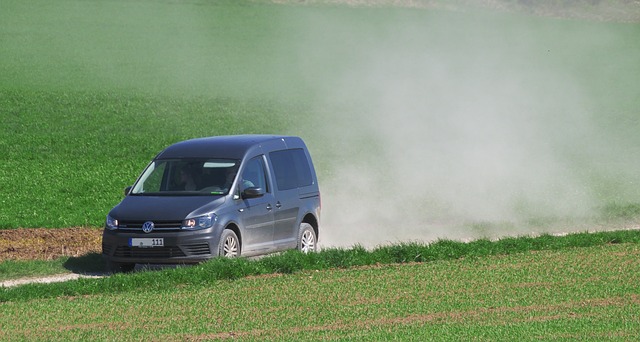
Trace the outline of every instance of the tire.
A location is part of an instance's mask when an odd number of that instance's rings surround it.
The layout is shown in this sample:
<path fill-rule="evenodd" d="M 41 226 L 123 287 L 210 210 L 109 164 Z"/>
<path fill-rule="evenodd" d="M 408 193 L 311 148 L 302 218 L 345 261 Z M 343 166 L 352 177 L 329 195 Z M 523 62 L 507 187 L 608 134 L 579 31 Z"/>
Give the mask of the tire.
<path fill-rule="evenodd" d="M 307 223 L 301 223 L 298 236 L 297 243 L 297 249 L 304 253 L 309 253 L 316 252 L 317 248 L 317 237 L 315 231 L 311 225 Z"/>
<path fill-rule="evenodd" d="M 221 256 L 229 258 L 234 258 L 239 256 L 241 248 L 239 240 L 235 232 L 229 229 L 225 229 L 221 235 L 221 236 L 218 248 L 218 256 Z"/>
<path fill-rule="evenodd" d="M 106 261 L 106 267 L 107 271 L 114 274 L 117 273 L 129 273 L 133 271 L 135 267 L 135 263 L 126 263 L 114 262 L 110 260 Z"/>

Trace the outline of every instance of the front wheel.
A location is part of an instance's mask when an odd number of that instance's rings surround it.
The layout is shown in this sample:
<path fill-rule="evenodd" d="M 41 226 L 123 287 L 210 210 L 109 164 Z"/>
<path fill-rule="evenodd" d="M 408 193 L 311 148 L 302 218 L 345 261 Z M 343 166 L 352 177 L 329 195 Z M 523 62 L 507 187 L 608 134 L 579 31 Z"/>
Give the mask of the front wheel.
<path fill-rule="evenodd" d="M 230 258 L 234 258 L 239 256 L 240 252 L 240 244 L 239 240 L 237 236 L 233 231 L 229 229 L 225 229 L 222 234 L 221 237 L 218 249 L 218 256 L 222 256 Z"/>
<path fill-rule="evenodd" d="M 301 223 L 298 236 L 297 249 L 302 252 L 305 253 L 315 252 L 317 248 L 317 237 L 315 231 L 311 225 L 307 223 Z"/>

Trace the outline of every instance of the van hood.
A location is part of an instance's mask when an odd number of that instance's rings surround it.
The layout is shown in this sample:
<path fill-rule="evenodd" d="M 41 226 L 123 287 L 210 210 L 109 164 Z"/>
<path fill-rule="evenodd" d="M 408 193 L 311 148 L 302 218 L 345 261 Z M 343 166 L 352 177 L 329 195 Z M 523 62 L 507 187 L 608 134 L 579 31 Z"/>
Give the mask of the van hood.
<path fill-rule="evenodd" d="M 109 215 L 114 218 L 127 221 L 179 221 L 183 220 L 189 216 L 196 216 L 209 213 L 224 203 L 226 197 L 220 196 L 146 196 L 128 195 L 115 207 L 110 211 Z"/>

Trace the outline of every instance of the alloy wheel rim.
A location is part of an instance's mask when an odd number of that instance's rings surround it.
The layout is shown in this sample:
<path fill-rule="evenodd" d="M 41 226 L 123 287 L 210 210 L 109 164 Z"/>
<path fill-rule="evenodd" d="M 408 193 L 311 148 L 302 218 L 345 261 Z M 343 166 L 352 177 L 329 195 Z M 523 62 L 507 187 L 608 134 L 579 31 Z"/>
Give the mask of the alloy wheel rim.
<path fill-rule="evenodd" d="M 237 243 L 236 239 L 232 236 L 228 236 L 225 240 L 223 247 L 224 251 L 224 256 L 229 258 L 236 257 L 237 255 Z"/>
<path fill-rule="evenodd" d="M 307 253 L 315 250 L 315 241 L 314 234 L 310 231 L 306 230 L 303 234 L 301 241 L 302 248 L 301 248 L 304 253 Z"/>

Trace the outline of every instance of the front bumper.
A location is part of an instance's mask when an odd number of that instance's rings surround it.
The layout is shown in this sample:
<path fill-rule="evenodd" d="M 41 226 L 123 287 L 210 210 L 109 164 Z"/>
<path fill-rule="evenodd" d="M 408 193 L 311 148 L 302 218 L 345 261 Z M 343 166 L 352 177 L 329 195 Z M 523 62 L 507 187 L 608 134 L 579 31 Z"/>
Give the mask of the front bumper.
<path fill-rule="evenodd" d="M 124 263 L 182 264 L 202 262 L 217 256 L 217 250 L 219 234 L 214 234 L 214 228 L 192 231 L 158 232 L 151 233 L 114 231 L 106 229 L 103 231 L 102 248 L 103 257 L 113 262 Z M 164 238 L 164 247 L 142 247 L 129 246 L 129 238 Z"/>

